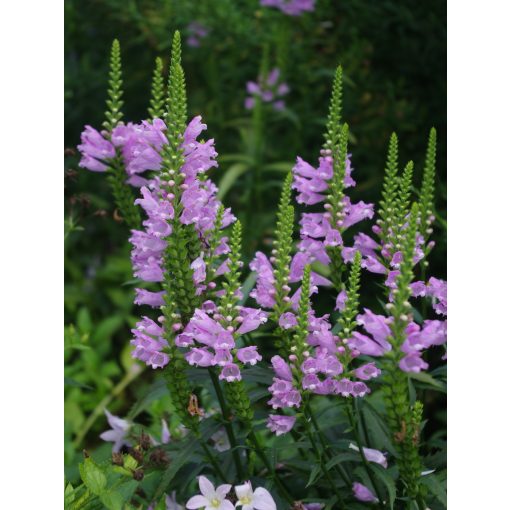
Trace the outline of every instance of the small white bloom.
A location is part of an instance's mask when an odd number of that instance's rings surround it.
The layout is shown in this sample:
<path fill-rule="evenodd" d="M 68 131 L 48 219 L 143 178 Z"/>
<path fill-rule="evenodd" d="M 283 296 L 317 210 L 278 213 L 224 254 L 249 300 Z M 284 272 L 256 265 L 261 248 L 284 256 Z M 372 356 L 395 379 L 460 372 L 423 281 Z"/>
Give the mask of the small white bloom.
<path fill-rule="evenodd" d="M 232 486 L 228 484 L 222 485 L 215 489 L 212 483 L 204 476 L 199 476 L 199 485 L 202 495 L 193 496 L 186 504 L 186 508 L 191 509 L 195 509 L 204 508 L 204 510 L 234 510 L 234 505 L 229 501 L 225 499 Z"/>
<path fill-rule="evenodd" d="M 128 421 L 113 415 L 105 408 L 105 413 L 109 424 L 112 428 L 110 430 L 103 432 L 99 437 L 105 441 L 112 442 L 114 443 L 112 449 L 113 452 L 119 452 L 124 444 L 129 445 L 129 443 L 126 438 L 130 429 L 131 425 Z"/>
<path fill-rule="evenodd" d="M 229 450 L 231 446 L 226 433 L 225 429 L 220 429 L 210 437 L 214 442 L 214 447 L 217 451 L 222 452 Z"/>
<path fill-rule="evenodd" d="M 250 480 L 243 484 L 235 487 L 235 490 L 238 500 L 235 506 L 241 505 L 243 510 L 276 510 L 276 505 L 270 493 L 264 488 L 260 487 L 253 491 Z"/>

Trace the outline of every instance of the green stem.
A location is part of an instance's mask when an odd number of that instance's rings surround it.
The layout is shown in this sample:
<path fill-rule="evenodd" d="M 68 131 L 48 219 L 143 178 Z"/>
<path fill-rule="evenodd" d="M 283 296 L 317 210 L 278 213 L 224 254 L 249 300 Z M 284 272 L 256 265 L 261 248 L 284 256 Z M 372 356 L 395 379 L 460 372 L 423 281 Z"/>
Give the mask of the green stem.
<path fill-rule="evenodd" d="M 310 418 L 313 425 L 319 437 L 323 450 L 330 461 L 332 457 L 329 453 L 328 446 L 325 440 L 324 435 L 322 431 L 319 426 L 315 416 L 310 406 L 307 404 L 305 408 L 306 412 Z M 349 488 L 352 485 L 352 481 L 351 481 L 343 468 L 340 464 L 335 464 L 334 468 L 344 481 Z"/>
<path fill-rule="evenodd" d="M 347 412 L 350 424 L 354 434 L 356 443 L 364 466 L 366 471 L 375 490 L 379 501 L 379 506 L 384 509 L 385 507 L 383 496 L 370 468 L 364 452 L 357 424 L 354 415 L 355 408 L 352 400 L 347 403 Z"/>
<path fill-rule="evenodd" d="M 231 447 L 233 457 L 236 468 L 238 478 L 240 482 L 244 479 L 244 472 L 240 457 L 236 438 L 232 424 L 229 418 L 229 410 L 217 375 L 213 368 L 209 367 L 208 369 L 221 409 L 227 434 Z"/>
<path fill-rule="evenodd" d="M 346 509 L 346 507 L 342 497 L 323 460 L 321 452 L 317 445 L 313 436 L 313 432 L 310 427 L 308 420 L 306 409 L 306 405 L 305 410 L 304 423 L 306 432 L 321 468 L 323 474 L 327 480 L 337 498 L 339 507 L 341 510 Z"/>
<path fill-rule="evenodd" d="M 209 461 L 216 472 L 216 474 L 220 477 L 223 482 L 228 483 L 228 480 L 219 464 L 218 463 L 210 449 L 204 441 L 199 437 L 198 437 L 200 444 L 206 455 Z"/>
<path fill-rule="evenodd" d="M 294 505 L 294 500 L 281 480 L 265 454 L 261 445 L 253 429 L 251 429 L 248 434 L 248 437 L 251 441 L 254 447 L 256 452 L 269 472 L 272 479 L 278 487 L 281 493 L 290 505 Z"/>
<path fill-rule="evenodd" d="M 104 410 L 115 397 L 116 397 L 132 382 L 144 371 L 145 367 L 138 364 L 133 364 L 130 370 L 125 375 L 121 381 L 114 387 L 110 394 L 103 398 L 95 408 L 86 421 L 80 429 L 73 443 L 74 448 L 78 448 L 86 435 L 97 419 L 103 414 Z"/>

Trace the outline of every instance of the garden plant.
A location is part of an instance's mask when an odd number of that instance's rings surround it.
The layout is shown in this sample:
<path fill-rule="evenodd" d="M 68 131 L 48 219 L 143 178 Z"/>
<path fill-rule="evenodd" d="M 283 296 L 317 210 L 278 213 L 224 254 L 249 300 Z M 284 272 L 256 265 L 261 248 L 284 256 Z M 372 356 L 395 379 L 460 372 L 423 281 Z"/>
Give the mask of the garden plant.
<path fill-rule="evenodd" d="M 124 113 L 129 77 L 123 70 L 120 42 L 114 39 L 111 49 L 106 109 L 102 125 L 85 125 L 77 148 L 79 173 L 89 172 L 115 210 L 109 226 L 124 235 L 124 247 L 109 260 L 109 271 L 96 266 L 115 312 L 97 326 L 85 307 L 66 328 L 66 383 L 69 387 L 68 410 L 77 422 L 67 449 L 65 507 L 71 509 L 258 509 L 445 509 L 446 464 L 444 431 L 435 414 L 446 391 L 446 281 L 430 269 L 444 223 L 437 205 L 436 145 L 440 145 L 434 126 L 423 136 L 422 150 L 413 161 L 402 161 L 397 132 L 386 138 L 387 151 L 377 154 L 382 184 L 375 197 L 364 198 L 364 183 L 357 177 L 356 137 L 344 112 L 345 73 L 333 54 L 327 117 L 316 126 L 314 159 L 299 152 L 289 155 L 291 163 L 271 161 L 268 136 L 272 114 L 288 120 L 292 93 L 283 62 L 275 62 L 269 44 L 262 47 L 259 64 L 243 91 L 247 122 L 240 127 L 241 150 L 223 159 L 216 149 L 220 141 L 207 137 L 207 117 L 189 112 L 183 52 L 204 45 L 210 31 L 198 21 L 188 27 L 185 47 L 177 30 L 172 37 L 168 67 L 160 56 L 155 60 L 145 118 L 129 121 Z M 291 19 L 314 11 L 314 0 L 262 0 L 261 5 Z M 131 327 L 117 355 L 125 375 L 118 377 L 118 364 L 106 360 L 109 339 L 126 324 Z M 81 227 L 72 213 L 66 221 L 66 236 L 78 235 Z M 77 453 L 93 432 L 98 448 Z M 102 389 L 98 401 L 86 401 L 91 385 Z M 261 214 L 268 203 L 265 192 L 275 199 L 269 217 Z M 277 129 L 292 130 L 292 121 L 286 120 Z M 243 198 L 225 200 L 236 188 Z M 99 424 L 108 422 L 108 429 L 95 433 Z M 87 414 L 78 420 L 81 405 Z M 231 165 L 222 175 L 221 165 Z"/>

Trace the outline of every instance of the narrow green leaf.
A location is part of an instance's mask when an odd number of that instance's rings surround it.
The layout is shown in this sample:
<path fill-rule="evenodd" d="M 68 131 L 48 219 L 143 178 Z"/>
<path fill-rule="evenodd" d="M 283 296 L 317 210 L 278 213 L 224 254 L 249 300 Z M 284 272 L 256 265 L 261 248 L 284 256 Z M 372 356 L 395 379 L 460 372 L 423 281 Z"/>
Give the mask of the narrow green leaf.
<path fill-rule="evenodd" d="M 423 484 L 427 486 L 430 491 L 438 500 L 446 509 L 447 504 L 447 500 L 445 483 L 439 481 L 438 477 L 434 474 L 423 476 L 422 480 Z"/>
<path fill-rule="evenodd" d="M 228 168 L 228 169 L 223 175 L 219 183 L 217 197 L 219 201 L 225 196 L 241 175 L 242 175 L 247 171 L 249 167 L 244 163 L 237 163 Z"/>

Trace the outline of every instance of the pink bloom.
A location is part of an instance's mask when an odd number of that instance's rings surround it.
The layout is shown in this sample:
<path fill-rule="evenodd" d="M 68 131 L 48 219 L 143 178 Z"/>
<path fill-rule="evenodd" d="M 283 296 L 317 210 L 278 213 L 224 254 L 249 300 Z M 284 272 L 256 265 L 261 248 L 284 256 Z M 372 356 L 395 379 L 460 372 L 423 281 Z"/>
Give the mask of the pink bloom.
<path fill-rule="evenodd" d="M 241 380 L 241 374 L 239 368 L 236 364 L 232 363 L 227 363 L 223 368 L 219 376 L 219 379 L 224 380 L 228 382 L 239 381 Z"/>
<path fill-rule="evenodd" d="M 268 419 L 267 426 L 271 431 L 276 433 L 277 436 L 284 434 L 288 432 L 292 429 L 294 425 L 296 420 L 296 416 L 291 416 L 277 415 L 271 414 Z"/>
<path fill-rule="evenodd" d="M 271 362 L 273 369 L 278 377 L 284 380 L 288 381 L 292 381 L 292 373 L 290 367 L 284 359 L 278 355 L 271 357 Z"/>
<path fill-rule="evenodd" d="M 364 502 L 377 502 L 378 500 L 370 490 L 365 486 L 358 482 L 354 482 L 352 487 L 354 496 L 357 500 Z"/>
<path fill-rule="evenodd" d="M 381 372 L 381 370 L 377 368 L 374 362 L 372 362 L 361 366 L 355 370 L 355 374 L 358 379 L 364 380 L 368 380 L 379 376 Z"/>
<path fill-rule="evenodd" d="M 246 364 L 255 365 L 257 362 L 262 360 L 262 355 L 258 354 L 256 345 L 243 348 L 239 349 L 237 353 L 237 357 L 242 363 Z"/>

